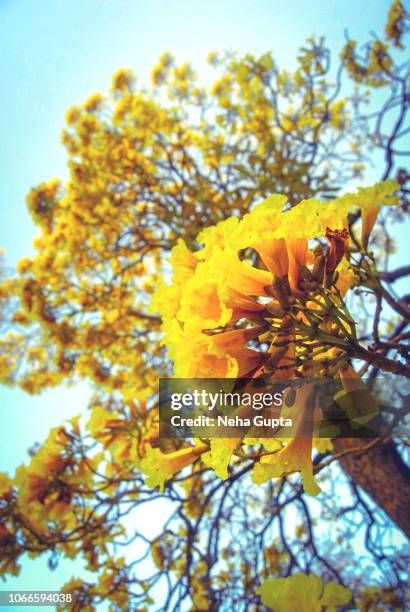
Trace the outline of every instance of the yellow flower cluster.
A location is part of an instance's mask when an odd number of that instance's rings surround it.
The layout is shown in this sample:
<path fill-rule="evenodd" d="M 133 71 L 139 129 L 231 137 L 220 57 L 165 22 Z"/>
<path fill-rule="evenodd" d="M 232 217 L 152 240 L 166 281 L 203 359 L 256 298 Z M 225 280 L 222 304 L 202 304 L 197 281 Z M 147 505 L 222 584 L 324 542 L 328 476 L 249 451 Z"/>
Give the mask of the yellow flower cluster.
<path fill-rule="evenodd" d="M 289 208 L 286 197 L 274 194 L 241 219 L 230 218 L 202 231 L 196 239 L 203 247 L 192 253 L 182 241 L 174 248 L 170 262 L 173 270 L 172 283 L 159 286 L 153 296 L 151 311 L 160 313 L 163 321 L 164 342 L 173 361 L 175 376 L 183 378 L 257 377 L 262 374 L 280 378 L 318 374 L 333 375 L 339 372 L 344 388 L 356 376 L 346 363 L 347 339 L 355 337 L 354 323 L 343 301 L 343 294 L 356 282 L 347 255 L 356 249 L 366 253 L 371 232 L 381 205 L 395 203 L 396 182 L 388 181 L 327 202 L 310 199 Z M 306 491 L 315 496 L 320 490 L 314 480 L 311 458 L 313 430 L 310 437 L 298 437 L 312 417 L 306 410 L 310 388 L 305 384 L 296 399 L 298 417 L 295 427 L 295 437 L 285 446 L 265 455 L 254 467 L 253 480 L 258 483 L 299 470 Z M 217 440 L 211 440 L 211 450 L 202 459 L 225 478 L 230 458 L 240 439 L 219 449 Z M 349 235 L 348 215 L 354 211 L 361 214 L 361 237 Z M 176 473 L 170 462 L 158 483 Z M 192 463 L 198 447 L 184 450 Z M 142 468 L 154 483 L 152 470 L 143 464 Z M 360 379 L 353 384 L 365 387 Z"/>
<path fill-rule="evenodd" d="M 231 218 L 201 232 L 197 241 L 204 246 L 196 252 L 191 252 L 182 241 L 174 248 L 170 262 L 173 270 L 172 285 L 161 283 L 153 297 L 151 312 L 160 312 L 163 322 L 164 342 L 174 363 L 175 375 L 181 377 L 233 377 L 247 375 L 261 362 L 257 352 L 244 348 L 246 344 L 262 331 L 258 328 L 234 328 L 235 323 L 245 318 L 254 322 L 266 314 L 266 301 L 270 300 L 271 317 L 283 313 L 279 295 L 272 300 L 272 294 L 269 290 L 275 278 L 286 279 L 293 294 L 300 295 L 306 267 L 314 268 L 314 255 L 309 249 L 310 240 L 325 237 L 327 231 L 347 230 L 349 211 L 359 208 L 362 216 L 361 245 L 366 248 L 380 205 L 396 202 L 393 193 L 397 186 L 394 181 L 388 181 L 324 203 L 311 198 L 287 210 L 287 197 L 276 195 L 270 197 L 241 219 Z M 339 271 L 336 285 L 344 293 L 353 282 L 353 277 L 344 254 L 330 272 Z M 256 252 L 261 266 L 256 266 L 240 257 L 248 248 Z M 220 334 L 210 332 L 223 328 L 228 330 Z"/>

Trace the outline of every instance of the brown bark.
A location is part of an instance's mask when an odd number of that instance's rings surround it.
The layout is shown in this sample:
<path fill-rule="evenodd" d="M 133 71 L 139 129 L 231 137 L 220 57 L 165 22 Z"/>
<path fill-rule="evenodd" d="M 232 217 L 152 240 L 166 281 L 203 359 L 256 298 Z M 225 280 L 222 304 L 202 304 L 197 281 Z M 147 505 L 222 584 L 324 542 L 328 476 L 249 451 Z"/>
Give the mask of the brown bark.
<path fill-rule="evenodd" d="M 383 441 L 362 452 L 355 452 L 344 454 L 339 460 L 346 473 L 352 478 L 353 482 L 365 491 L 384 511 L 399 528 L 410 538 L 410 469 L 403 461 L 393 441 L 389 439 Z M 360 438 L 341 438 L 333 440 L 336 453 L 345 453 L 351 449 L 355 449 L 369 444 L 369 440 Z"/>

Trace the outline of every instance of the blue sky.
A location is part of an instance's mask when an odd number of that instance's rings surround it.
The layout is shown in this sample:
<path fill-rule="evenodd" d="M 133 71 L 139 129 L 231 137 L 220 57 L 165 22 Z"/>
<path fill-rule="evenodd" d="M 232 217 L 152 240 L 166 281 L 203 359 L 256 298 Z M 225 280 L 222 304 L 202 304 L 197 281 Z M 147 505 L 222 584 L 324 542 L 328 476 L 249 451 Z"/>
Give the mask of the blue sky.
<path fill-rule="evenodd" d="M 7 248 L 6 263 L 12 267 L 20 257 L 32 253 L 31 242 L 36 233 L 25 206 L 25 194 L 37 183 L 55 176 L 66 176 L 66 155 L 59 141 L 66 108 L 85 99 L 91 92 L 108 90 L 112 74 L 121 66 L 133 68 L 140 81 L 148 85 L 150 70 L 162 52 L 171 51 L 181 61 L 190 60 L 204 79 L 210 77 L 205 62 L 208 51 L 230 48 L 243 52 L 263 53 L 271 49 L 281 66 L 291 67 L 299 45 L 311 34 L 325 34 L 334 50 L 340 49 L 347 26 L 352 37 L 365 41 L 369 31 L 382 31 L 389 2 L 384 0 L 309 0 L 208 0 L 48 0 L 0 0 L 1 82 L 0 117 L 0 166 L 2 175 L 0 183 L 0 246 Z M 50 427 L 81 411 L 86 404 L 88 392 L 85 385 L 74 389 L 49 391 L 37 397 L 29 397 L 16 390 L 1 389 L 0 469 L 13 469 L 27 457 L 25 450 L 35 442 L 44 439 Z M 30 561 L 25 566 L 21 576 L 10 582 L 10 588 L 57 588 L 71 572 L 66 566 L 50 579 L 44 561 Z"/>

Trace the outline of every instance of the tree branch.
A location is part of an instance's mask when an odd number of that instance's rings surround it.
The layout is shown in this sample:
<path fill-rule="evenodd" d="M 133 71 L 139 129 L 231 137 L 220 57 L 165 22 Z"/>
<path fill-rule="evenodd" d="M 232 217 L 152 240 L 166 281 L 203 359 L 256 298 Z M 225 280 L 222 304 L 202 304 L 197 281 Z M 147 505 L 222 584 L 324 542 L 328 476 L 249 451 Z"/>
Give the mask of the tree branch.
<path fill-rule="evenodd" d="M 379 276 L 381 280 L 388 282 L 393 282 L 404 276 L 410 275 L 410 265 L 406 265 L 408 266 L 403 266 L 396 269 L 396 270 L 384 272 L 381 272 Z"/>

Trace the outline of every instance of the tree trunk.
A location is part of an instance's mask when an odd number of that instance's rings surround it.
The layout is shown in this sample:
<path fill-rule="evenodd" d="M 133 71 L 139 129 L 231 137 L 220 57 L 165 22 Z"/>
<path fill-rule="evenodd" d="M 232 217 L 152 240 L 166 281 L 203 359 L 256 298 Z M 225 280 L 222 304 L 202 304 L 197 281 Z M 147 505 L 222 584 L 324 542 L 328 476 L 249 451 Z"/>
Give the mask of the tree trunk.
<path fill-rule="evenodd" d="M 381 508 L 400 529 L 410 538 L 410 469 L 403 461 L 393 441 L 389 439 L 378 444 L 363 452 L 356 452 L 344 455 L 339 460 L 346 473 L 352 478 L 353 482 L 365 491 Z M 336 453 L 342 452 L 368 444 L 370 440 L 359 438 L 338 438 L 333 441 Z"/>

